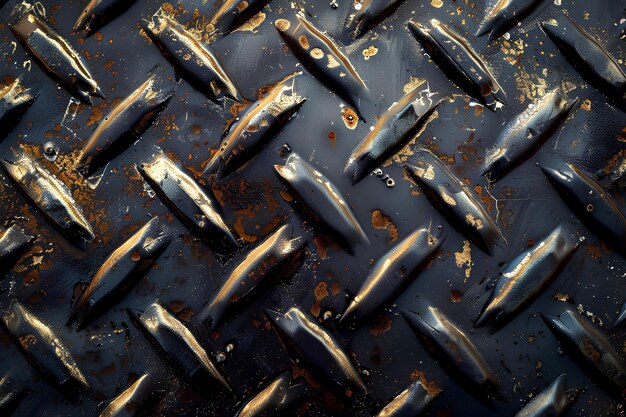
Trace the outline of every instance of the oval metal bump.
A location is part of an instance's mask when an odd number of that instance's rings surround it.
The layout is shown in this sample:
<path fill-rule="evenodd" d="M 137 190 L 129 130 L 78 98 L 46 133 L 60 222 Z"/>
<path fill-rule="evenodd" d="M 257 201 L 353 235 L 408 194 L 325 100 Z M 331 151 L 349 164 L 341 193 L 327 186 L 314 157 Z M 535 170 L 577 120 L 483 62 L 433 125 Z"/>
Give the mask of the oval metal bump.
<path fill-rule="evenodd" d="M 334 387 L 339 390 L 354 387 L 364 392 L 368 391 L 359 373 L 351 361 L 348 355 L 331 334 L 310 319 L 296 307 L 293 307 L 283 314 L 272 310 L 266 310 L 266 315 L 274 328 L 285 345 L 312 367 L 315 373 L 329 382 L 333 383 Z"/>
<path fill-rule="evenodd" d="M 625 321 L 626 323 L 626 302 L 624 302 L 620 309 L 620 311 L 613 325 L 613 328 L 617 328 L 621 326 Z"/>
<path fill-rule="evenodd" d="M 184 224 L 216 250 L 222 253 L 230 252 L 238 246 L 238 242 L 222 219 L 217 202 L 210 191 L 202 188 L 197 182 L 163 154 L 159 154 L 149 163 L 141 164 L 138 169 L 144 179 L 154 190 L 159 196 L 163 202 L 179 219 Z"/>
<path fill-rule="evenodd" d="M 618 107 L 626 112 L 626 75 L 612 56 L 590 35 L 580 26 L 563 13 L 559 13 L 556 17 L 556 25 L 549 23 L 541 23 L 543 30 L 579 73 L 587 81 L 603 94 L 613 100 Z"/>
<path fill-rule="evenodd" d="M 342 316 L 340 323 L 360 322 L 387 305 L 416 278 L 424 265 L 438 249 L 445 238 L 442 231 L 438 229 L 432 231 L 425 227 L 421 227 L 408 236 L 378 260 L 367 276 L 360 289 Z"/>
<path fill-rule="evenodd" d="M 267 417 L 277 415 L 284 412 L 294 405 L 302 397 L 309 388 L 305 382 L 294 383 L 291 371 L 286 371 L 280 375 L 266 386 L 264 389 L 249 400 L 238 410 L 234 417 Z"/>
<path fill-rule="evenodd" d="M 301 15 L 297 14 L 289 20 L 285 19 L 280 19 L 275 22 L 275 26 L 286 43 L 305 68 L 316 78 L 329 89 L 357 111 L 358 116 L 365 121 L 358 107 L 360 100 L 369 100 L 369 90 L 365 83 L 349 60 L 334 41 L 318 29 Z"/>
<path fill-rule="evenodd" d="M 307 242 L 303 237 L 292 237 L 293 229 L 288 225 L 284 225 L 275 232 L 248 254 L 242 262 L 238 264 L 200 315 L 200 320 L 208 324 L 212 330 L 220 325 L 225 318 L 237 308 L 241 308 L 260 292 L 263 287 L 267 285 L 270 279 L 278 281 L 292 275 L 300 265 Z"/>
<path fill-rule="evenodd" d="M 414 35 L 435 62 L 448 77 L 468 94 L 491 109 L 494 110 L 505 103 L 505 94 L 486 64 L 465 39 L 436 19 L 431 19 L 430 28 L 410 20 L 408 25 Z"/>
<path fill-rule="evenodd" d="M 433 153 L 425 149 L 416 149 L 413 159 L 413 163 L 405 166 L 411 179 L 422 189 L 431 203 L 451 224 L 455 228 L 489 255 L 501 236 L 499 229 L 478 201 L 471 193 Z"/>
<path fill-rule="evenodd" d="M 74 31 L 87 31 L 87 36 L 90 36 L 114 19 L 119 16 L 132 7 L 137 0 L 90 0 L 77 20 L 73 28 Z"/>
<path fill-rule="evenodd" d="M 532 104 L 523 112 L 510 121 L 497 138 L 494 145 L 487 153 L 485 160 L 485 168 L 483 173 L 490 182 L 496 182 L 505 176 L 535 153 L 556 131 L 565 121 L 569 113 L 579 99 L 569 101 L 561 89 L 554 89 L 537 102 Z"/>
<path fill-rule="evenodd" d="M 209 22 L 220 32 L 226 34 L 231 32 L 237 29 L 261 10 L 273 0 L 248 0 L 243 2 L 240 0 L 222 0 L 222 3 Z"/>
<path fill-rule="evenodd" d="M 2 130 L 0 133 L 0 139 L 4 139 L 11 131 L 34 102 L 39 94 L 31 89 L 26 87 L 18 77 L 11 82 L 5 83 L 0 87 L 0 127 Z"/>
<path fill-rule="evenodd" d="M 476 35 L 479 37 L 489 33 L 489 42 L 493 41 L 515 26 L 519 22 L 528 16 L 543 0 L 499 0 L 493 7 L 478 30 Z"/>
<path fill-rule="evenodd" d="M 216 102 L 223 96 L 230 98 L 236 101 L 241 101 L 241 96 L 235 85 L 212 51 L 204 44 L 177 22 L 166 16 L 153 16 L 153 20 L 149 22 L 145 21 L 142 25 L 143 29 L 159 48 L 161 52 L 176 70 L 178 74 L 209 99 Z"/>
<path fill-rule="evenodd" d="M 99 417 L 130 417 L 146 415 L 161 400 L 162 394 L 156 389 L 153 375 L 146 373 L 137 379 L 127 388 L 109 403 L 104 410 L 100 413 Z"/>
<path fill-rule="evenodd" d="M 76 50 L 62 37 L 32 13 L 25 13 L 15 24 L 9 25 L 12 31 L 27 51 L 41 67 L 58 81 L 62 83 L 74 97 L 86 104 L 92 105 L 91 96 L 103 98 L 102 94 L 85 63 Z"/>
<path fill-rule="evenodd" d="M 583 367 L 592 376 L 596 378 L 600 385 L 617 398 L 621 398 L 626 389 L 626 367 L 620 356 L 610 344 L 603 334 L 576 313 L 567 309 L 558 316 L 540 315 L 547 326 L 573 357 L 578 365 Z"/>
<path fill-rule="evenodd" d="M 370 30 L 394 13 L 404 2 L 406 0 L 363 0 L 360 5 L 361 7 L 348 24 L 353 27 L 353 30 L 355 38 L 359 38 L 366 34 Z"/>
<path fill-rule="evenodd" d="M 110 255 L 93 276 L 90 282 L 75 301 L 70 312 L 68 324 L 77 322 L 77 331 L 82 330 L 105 311 L 128 294 L 134 285 L 153 264 L 168 246 L 171 240 L 171 236 L 163 230 L 158 218 L 155 217 L 149 221 Z"/>
<path fill-rule="evenodd" d="M 501 324 L 510 319 L 537 296 L 555 279 L 574 253 L 578 246 L 579 240 L 570 234 L 565 227 L 560 225 L 546 237 L 531 248 L 523 252 L 510 262 L 501 273 L 489 299 L 475 323 L 475 327 L 481 327 L 488 324 Z"/>
<path fill-rule="evenodd" d="M 43 378 L 71 400 L 80 392 L 89 389 L 89 385 L 70 352 L 47 324 L 43 322 L 25 307 L 16 300 L 13 300 L 7 313 L 2 317 L 2 321 L 11 338 L 30 363 Z"/>
<path fill-rule="evenodd" d="M 227 382 L 212 362 L 208 354 L 188 328 L 173 315 L 157 300 L 142 314 L 138 318 L 129 309 L 129 314 L 133 322 L 147 337 L 159 352 L 163 354 L 166 360 L 186 378 L 193 384 L 202 389 L 206 389 L 216 381 L 229 390 L 231 390 Z"/>
<path fill-rule="evenodd" d="M 414 331 L 424 346 L 434 358 L 440 361 L 441 366 L 451 375 L 459 379 L 468 389 L 482 395 L 496 394 L 499 389 L 499 384 L 493 372 L 485 359 L 465 333 L 454 324 L 440 311 L 421 296 L 418 296 L 413 311 L 404 311 L 403 314 L 407 322 Z"/>
<path fill-rule="evenodd" d="M 440 104 L 441 100 L 434 101 L 428 88 L 423 90 L 417 87 L 393 104 L 377 121 L 376 124 L 359 146 L 354 149 L 345 166 L 344 171 L 352 180 L 353 184 L 359 182 L 420 132 L 436 107 Z"/>
<path fill-rule="evenodd" d="M 419 417 L 429 406 L 439 394 L 440 390 L 435 390 L 425 387 L 419 379 L 416 380 L 384 407 L 375 417 Z"/>
<path fill-rule="evenodd" d="M 166 108 L 174 94 L 174 86 L 163 87 L 163 68 L 158 66 L 150 72 L 150 77 L 132 93 L 113 107 L 109 113 L 93 132 L 83 148 L 81 157 L 77 168 L 84 176 L 89 177 L 126 149 L 151 127 L 153 123 Z"/>
<path fill-rule="evenodd" d="M 35 238 L 27 233 L 25 230 L 16 224 L 13 224 L 3 232 L 0 237 L 0 272 L 5 272 L 9 270 L 21 256 L 28 249 Z"/>
<path fill-rule="evenodd" d="M 565 415 L 577 400 L 581 392 L 578 388 L 566 390 L 566 375 L 562 374 L 546 388 L 536 396 L 514 416 L 517 417 L 561 417 Z"/>
<path fill-rule="evenodd" d="M 16 383 L 10 376 L 6 375 L 0 379 L 0 415 L 6 417 L 10 417 L 17 409 L 23 400 L 28 395 L 28 391 L 23 384 Z"/>
<path fill-rule="evenodd" d="M 321 173 L 295 153 L 292 153 L 284 165 L 274 165 L 275 170 L 280 179 L 305 203 L 310 215 L 324 228 L 334 235 L 342 244 L 348 253 L 354 254 L 354 250 L 358 243 L 369 243 L 369 239 L 338 189 Z"/>
<path fill-rule="evenodd" d="M 11 179 L 35 205 L 40 211 L 68 240 L 73 241 L 77 238 L 91 242 L 95 236 L 92 228 L 85 216 L 81 208 L 74 199 L 66 186 L 56 177 L 37 162 L 26 155 L 22 155 L 15 161 L 0 160 L 0 164 Z"/>
<path fill-rule="evenodd" d="M 590 231 L 612 246 L 614 250 L 626 257 L 626 218 L 609 195 L 600 184 L 574 165 L 559 161 L 554 161 L 553 163 L 541 165 L 541 169 L 567 205 L 587 227 Z"/>
<path fill-rule="evenodd" d="M 222 179 L 240 168 L 253 158 L 282 128 L 300 108 L 306 100 L 298 95 L 295 90 L 293 77 L 291 76 L 274 87 L 270 93 L 248 107 L 241 117 L 237 118 L 227 130 L 218 150 L 207 165 L 204 172 L 215 173 L 218 179 Z"/>

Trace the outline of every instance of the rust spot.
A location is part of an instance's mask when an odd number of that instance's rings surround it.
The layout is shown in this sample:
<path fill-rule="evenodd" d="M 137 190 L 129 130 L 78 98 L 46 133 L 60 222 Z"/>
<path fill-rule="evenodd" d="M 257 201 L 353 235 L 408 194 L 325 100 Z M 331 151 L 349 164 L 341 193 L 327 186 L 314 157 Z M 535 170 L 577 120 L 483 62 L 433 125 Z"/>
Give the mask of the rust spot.
<path fill-rule="evenodd" d="M 314 289 L 313 291 L 316 302 L 310 309 L 311 313 L 318 318 L 321 312 L 320 307 L 321 302 L 329 295 L 328 288 L 328 284 L 322 280 Z"/>
<path fill-rule="evenodd" d="M 557 292 L 553 295 L 553 299 L 556 301 L 565 302 L 572 302 L 572 300 L 571 296 L 567 294 L 563 294 L 559 292 Z"/>
<path fill-rule="evenodd" d="M 374 321 L 371 325 L 369 329 L 370 333 L 374 336 L 380 336 L 388 331 L 392 328 L 392 320 L 384 315 L 382 315 Z"/>
<path fill-rule="evenodd" d="M 392 243 L 398 239 L 398 229 L 397 227 L 388 216 L 387 216 L 380 210 L 374 210 L 372 213 L 372 226 L 376 229 L 387 229 L 388 235 L 386 239 L 387 243 Z"/>
<path fill-rule="evenodd" d="M 462 300 L 463 294 L 461 291 L 454 289 L 452 289 L 451 292 L 450 297 L 453 302 L 456 303 L 460 302 Z"/>
<path fill-rule="evenodd" d="M 336 133 L 333 131 L 331 131 L 328 133 L 328 137 L 330 141 L 333 146 L 336 144 Z"/>
<path fill-rule="evenodd" d="M 86 123 L 87 126 L 90 126 L 100 121 L 103 115 L 103 110 L 99 107 L 94 107 L 90 116 L 87 120 Z"/>
<path fill-rule="evenodd" d="M 492 89 L 490 85 L 487 83 L 485 83 L 481 85 L 481 94 L 486 97 L 487 96 L 488 96 L 492 93 Z"/>
<path fill-rule="evenodd" d="M 307 49 L 309 49 L 310 45 L 309 44 L 308 38 L 303 33 L 298 39 L 300 44 L 302 48 Z"/>
<path fill-rule="evenodd" d="M 334 241 L 327 237 L 322 235 L 319 235 L 314 238 L 314 243 L 316 247 L 318 254 L 322 260 L 328 259 L 328 249 L 334 249 L 338 248 Z"/>
<path fill-rule="evenodd" d="M 595 345 L 587 337 L 583 336 L 582 338 L 583 348 L 587 355 L 586 356 L 590 358 L 593 362 L 598 363 L 600 362 L 601 358 L 601 354 L 597 349 Z"/>
<path fill-rule="evenodd" d="M 275 22 L 275 26 L 279 31 L 283 32 L 289 29 L 290 25 L 290 23 L 288 20 L 284 19 L 279 19 Z"/>
<path fill-rule="evenodd" d="M 342 118 L 347 128 L 353 130 L 357 127 L 359 119 L 356 113 L 353 109 L 348 107 L 344 107 L 342 110 Z"/>
<path fill-rule="evenodd" d="M 436 395 L 442 391 L 437 385 L 434 381 L 427 381 L 425 371 L 415 370 L 410 375 L 412 381 L 419 379 L 429 395 Z"/>
<path fill-rule="evenodd" d="M 587 111 L 591 111 L 592 102 L 588 99 L 585 99 L 580 106 L 581 110 Z"/>

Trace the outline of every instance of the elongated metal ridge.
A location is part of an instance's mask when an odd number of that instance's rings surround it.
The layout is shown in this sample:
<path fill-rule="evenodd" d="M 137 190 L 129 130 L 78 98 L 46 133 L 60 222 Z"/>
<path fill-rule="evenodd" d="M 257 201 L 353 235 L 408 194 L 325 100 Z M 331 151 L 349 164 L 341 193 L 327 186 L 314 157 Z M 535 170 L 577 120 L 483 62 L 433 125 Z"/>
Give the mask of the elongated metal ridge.
<path fill-rule="evenodd" d="M 215 101 L 224 96 L 240 102 L 241 96 L 235 85 L 214 54 L 208 46 L 204 44 L 177 22 L 168 16 L 154 16 L 152 22 L 144 22 L 142 26 L 147 35 L 152 39 L 182 78 L 183 78 L 199 91 L 206 95 L 211 100 Z"/>
<path fill-rule="evenodd" d="M 510 121 L 505 128 L 498 136 L 493 147 L 486 153 L 484 174 L 490 182 L 498 181 L 531 156 L 547 141 L 564 122 L 572 108 L 577 103 L 578 99 L 569 101 L 564 93 L 558 88 L 548 93 L 537 102 L 533 103 L 523 112 Z"/>
<path fill-rule="evenodd" d="M 348 252 L 352 254 L 358 243 L 369 243 L 367 236 L 345 200 L 338 189 L 322 174 L 305 161 L 299 155 L 292 153 L 284 165 L 274 165 L 275 171 L 282 181 L 294 192 L 300 197 L 310 210 L 312 216 L 318 220 L 322 227 L 328 229 L 345 247 Z"/>
<path fill-rule="evenodd" d="M 570 234 L 565 227 L 560 225 L 544 239 L 535 244 L 535 246 L 523 252 L 510 262 L 502 272 L 487 302 L 475 323 L 475 327 L 480 327 L 492 323 L 502 323 L 518 312 L 552 282 L 568 261 L 578 246 L 579 241 Z"/>
<path fill-rule="evenodd" d="M 500 232 L 496 225 L 473 195 L 431 151 L 424 149 L 417 149 L 414 155 L 413 164 L 407 164 L 405 167 L 411 179 L 419 185 L 433 205 L 456 229 L 489 255 L 492 249 L 501 237 Z"/>
<path fill-rule="evenodd" d="M 481 37 L 488 33 L 490 42 L 501 36 L 518 22 L 522 20 L 532 12 L 544 0 L 499 0 L 493 7 L 478 30 L 477 36 Z"/>
<path fill-rule="evenodd" d="M 352 29 L 355 38 L 360 38 L 396 11 L 406 0 L 363 0 L 361 6 L 361 7 L 353 18 L 347 22 Z"/>
<path fill-rule="evenodd" d="M 59 391 L 70 399 L 74 400 L 76 395 L 81 391 L 89 389 L 89 385 L 85 377 L 79 368 L 71 353 L 47 324 L 42 321 L 24 306 L 16 300 L 13 300 L 7 314 L 2 317 L 2 321 L 14 342 L 38 373 Z"/>
<path fill-rule="evenodd" d="M 109 22 L 125 12 L 132 7 L 137 0 L 90 0 L 77 20 L 73 28 L 74 31 L 87 31 L 87 35 L 90 36 L 99 30 Z"/>
<path fill-rule="evenodd" d="M 600 184 L 573 164 L 569 164 L 559 160 L 545 163 L 540 167 L 550 182 L 567 205 L 589 229 L 593 233 L 610 245 L 621 255 L 626 256 L 626 218 L 608 193 L 604 190 Z"/>
<path fill-rule="evenodd" d="M 289 225 L 284 225 L 248 254 L 242 262 L 238 264 L 211 300 L 206 306 L 200 316 L 202 321 L 208 323 L 212 330 L 220 325 L 224 316 L 236 308 L 244 306 L 257 293 L 266 285 L 271 278 L 284 278 L 294 272 L 299 265 L 304 249 L 308 243 L 301 237 L 292 237 L 293 231 Z"/>
<path fill-rule="evenodd" d="M 242 116 L 237 118 L 228 128 L 218 150 L 207 165 L 204 172 L 215 173 L 220 180 L 224 178 L 241 167 L 255 156 L 280 130 L 302 106 L 306 100 L 298 95 L 295 90 L 293 77 L 289 77 L 281 83 L 275 86 L 272 91 L 259 100 L 249 106 L 245 111 Z"/>
<path fill-rule="evenodd" d="M 547 387 L 536 396 L 514 416 L 517 417 L 559 417 L 564 416 L 577 400 L 582 390 L 575 388 L 568 390 L 566 388 L 566 375 L 562 374 Z"/>
<path fill-rule="evenodd" d="M 579 25 L 564 14 L 560 13 L 556 18 L 556 25 L 549 23 L 541 23 L 543 30 L 581 75 L 586 80 L 606 96 L 613 100 L 618 107 L 626 112 L 626 75 L 614 58 L 590 35 Z"/>
<path fill-rule="evenodd" d="M 43 69 L 64 85 L 72 95 L 82 102 L 91 105 L 92 101 L 91 96 L 104 98 L 96 82 L 93 78 L 87 66 L 76 50 L 64 39 L 35 15 L 31 13 L 25 13 L 18 22 L 10 26 L 13 32 L 30 55 L 41 65 Z"/>
<path fill-rule="evenodd" d="M 307 385 L 304 381 L 300 382 L 294 382 L 290 370 L 282 373 L 272 381 L 259 392 L 247 401 L 237 412 L 234 417 L 260 417 L 274 415 L 278 415 L 286 411 L 300 399 L 301 399 L 308 389 Z"/>
<path fill-rule="evenodd" d="M 0 237 L 0 272 L 7 272 L 27 249 L 35 238 L 27 233 L 28 232 L 17 224 L 12 224 L 10 227 L 3 231 Z"/>
<path fill-rule="evenodd" d="M 109 403 L 104 410 L 100 413 L 99 417 L 127 417 L 146 415 L 161 399 L 164 393 L 157 391 L 154 374 L 146 373 L 137 378 L 133 383 Z"/>
<path fill-rule="evenodd" d="M 38 97 L 38 93 L 29 88 L 28 89 L 18 77 L 0 87 L 0 127 L 2 130 L 0 133 L 0 140 L 4 139 L 13 129 Z"/>
<path fill-rule="evenodd" d="M 421 227 L 408 236 L 377 261 L 354 298 L 342 316 L 341 322 L 345 323 L 357 319 L 361 321 L 391 302 L 419 273 L 422 266 L 437 251 L 444 239 L 443 232 L 438 229 L 432 231 L 426 227 Z"/>
<path fill-rule="evenodd" d="M 169 233 L 163 231 L 158 218 L 153 218 L 148 222 L 112 253 L 96 272 L 89 283 L 75 301 L 70 312 L 68 324 L 77 321 L 77 331 L 81 330 L 103 312 L 126 295 L 143 272 L 149 269 L 155 261 L 167 247 L 172 239 Z"/>
<path fill-rule="evenodd" d="M 548 327 L 578 362 L 577 363 L 590 373 L 597 380 L 612 394 L 618 398 L 622 398 L 626 385 L 626 366 L 620 356 L 601 332 L 574 311 L 566 310 L 558 316 L 553 316 L 542 314 L 542 319 Z"/>
<path fill-rule="evenodd" d="M 207 389 L 215 381 L 230 390 L 228 383 L 220 373 L 211 360 L 206 351 L 187 327 L 174 316 L 157 300 L 144 312 L 138 317 L 129 311 L 134 323 L 139 327 L 154 345 L 179 372 L 191 382 L 200 388 Z"/>
<path fill-rule="evenodd" d="M 428 91 L 416 87 L 395 103 L 382 115 L 378 118 L 375 125 L 361 143 L 354 150 L 347 161 L 344 171 L 352 180 L 354 185 L 370 173 L 415 136 L 423 127 L 429 117 L 442 100 L 432 100 Z"/>
<path fill-rule="evenodd" d="M 405 319 L 429 352 L 437 359 L 441 360 L 440 364 L 454 377 L 459 378 L 468 389 L 483 395 L 493 394 L 498 388 L 499 384 L 492 370 L 483 356 L 465 333 L 449 320 L 440 310 L 432 306 L 423 296 L 418 295 L 414 311 L 407 311 L 403 312 Z"/>
<path fill-rule="evenodd" d="M 70 241 L 76 238 L 92 241 L 95 237 L 92 229 L 81 208 L 74 199 L 65 185 L 51 173 L 33 159 L 22 154 L 15 162 L 0 159 L 0 163 L 8 175 L 19 188 L 24 192 L 47 219 Z"/>
<path fill-rule="evenodd" d="M 210 24 L 217 30 L 222 33 L 226 34 L 235 30 L 260 11 L 272 1 L 270 0 L 247 0 L 243 2 L 240 0 L 222 0 L 222 3 L 210 20 Z"/>
<path fill-rule="evenodd" d="M 465 39 L 436 19 L 431 19 L 430 28 L 410 20 L 408 24 L 413 34 L 441 69 L 455 83 L 468 94 L 494 111 L 500 105 L 505 104 L 505 94 L 486 64 Z"/>
<path fill-rule="evenodd" d="M 164 203 L 180 220 L 184 224 L 218 251 L 223 252 L 230 251 L 238 246 L 237 241 L 220 215 L 218 203 L 208 190 L 201 188 L 199 184 L 163 154 L 159 154 L 149 163 L 143 163 L 138 168 L 145 181 L 151 186 L 160 197 Z"/>
<path fill-rule="evenodd" d="M 109 113 L 94 131 L 83 147 L 82 154 L 77 168 L 84 176 L 90 176 L 127 148 L 147 130 L 166 107 L 174 94 L 174 88 L 170 87 L 164 90 L 163 81 L 163 71 L 161 67 L 157 67 L 151 72 L 150 77 L 133 92 L 113 107 Z"/>
<path fill-rule="evenodd" d="M 271 310 L 266 310 L 266 315 L 277 332 L 287 345 L 293 349 L 295 354 L 303 358 L 313 369 L 317 374 L 329 382 L 333 383 L 337 389 L 347 388 L 346 383 L 367 393 L 367 388 L 359 373 L 351 361 L 348 355 L 330 333 L 312 321 L 301 311 L 296 307 L 292 307 L 284 314 Z"/>
<path fill-rule="evenodd" d="M 385 406 L 375 417 L 419 417 L 437 397 L 441 391 L 429 389 L 418 379 L 417 379 Z"/>
<path fill-rule="evenodd" d="M 291 50 L 309 72 L 356 111 L 360 118 L 364 119 L 359 110 L 359 103 L 360 99 L 369 100 L 369 90 L 365 83 L 352 64 L 336 43 L 307 20 L 301 14 L 296 14 L 292 19 L 280 19 L 275 22 L 275 26 Z"/>

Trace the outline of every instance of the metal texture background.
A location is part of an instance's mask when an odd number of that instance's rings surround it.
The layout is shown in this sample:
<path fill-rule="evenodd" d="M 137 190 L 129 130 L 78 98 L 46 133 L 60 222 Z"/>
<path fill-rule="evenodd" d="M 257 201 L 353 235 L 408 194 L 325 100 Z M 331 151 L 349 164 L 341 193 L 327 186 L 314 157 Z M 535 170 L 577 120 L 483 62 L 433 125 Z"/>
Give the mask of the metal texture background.
<path fill-rule="evenodd" d="M 345 18 L 355 11 L 353 2 L 274 0 L 262 10 L 266 18 L 255 28 L 212 37 L 204 31 L 217 6 L 213 1 L 186 1 L 166 7 L 181 24 L 202 34 L 246 99 L 256 99 L 260 90 L 301 69 L 294 85 L 296 92 L 307 100 L 294 118 L 242 169 L 219 182 L 203 178 L 219 199 L 226 224 L 241 237 L 238 253 L 222 259 L 184 227 L 152 192 L 134 167 L 162 151 L 198 177 L 221 140 L 222 129 L 241 107 L 228 99 L 217 105 L 184 81 L 175 82 L 173 69 L 154 44 L 141 34 L 138 21 L 152 17 L 163 4 L 141 0 L 89 38 L 71 30 L 87 1 L 38 1 L 35 12 L 78 50 L 107 99 L 94 98 L 93 107 L 78 103 L 34 63 L 9 28 L 17 2 L 9 1 L 0 11 L 0 74 L 19 78 L 39 91 L 37 99 L 0 145 L 0 155 L 9 159 L 15 150 L 27 150 L 68 186 L 93 226 L 96 238 L 81 250 L 72 245 L 41 216 L 2 171 L 0 217 L 8 223 L 17 221 L 38 238 L 0 282 L 0 312 L 5 312 L 16 298 L 48 325 L 70 351 L 93 389 L 69 400 L 41 380 L 4 331 L 0 333 L 0 371 L 27 387 L 29 392 L 15 411 L 14 416 L 88 416 L 97 414 L 135 378 L 147 372 L 156 375 L 164 398 L 151 413 L 168 416 L 232 416 L 244 400 L 259 391 L 259 384 L 294 366 L 263 314 L 264 307 L 282 311 L 296 305 L 313 320 L 342 312 L 374 262 L 395 244 L 422 224 L 443 225 L 448 237 L 430 264 L 389 308 L 361 327 L 339 327 L 334 318 L 321 323 L 357 360 L 370 393 L 367 397 L 344 397 L 315 387 L 289 413 L 302 416 L 373 415 L 421 373 L 443 390 L 424 416 L 509 416 L 562 373 L 567 373 L 568 386 L 586 389 L 568 415 L 577 416 L 622 415 L 620 401 L 597 386 L 561 348 L 538 314 L 559 314 L 569 305 L 602 332 L 622 356 L 626 348 L 623 331 L 610 329 L 626 296 L 626 262 L 580 222 L 547 181 L 537 163 L 558 157 L 600 177 L 621 209 L 626 209 L 624 190 L 600 174 L 625 149 L 626 114 L 580 77 L 538 25 L 564 11 L 597 39 L 624 68 L 624 0 L 544 0 L 506 35 L 492 42 L 473 34 L 495 2 L 483 0 L 406 1 L 390 16 L 355 42 L 346 29 Z M 500 330 L 472 327 L 488 295 L 483 284 L 498 275 L 504 265 L 563 222 L 584 242 L 551 285 Z M 271 286 L 212 334 L 194 320 L 234 266 L 267 235 L 288 221 L 309 243 L 304 264 L 291 279 Z M 162 217 L 175 237 L 163 255 L 128 294 L 81 332 L 66 324 L 76 284 L 88 281 L 107 256 L 151 217 Z M 78 152 L 112 104 L 138 87 L 158 63 L 176 90 L 173 101 L 142 137 L 109 163 L 99 181 L 86 182 L 75 170 Z M 419 145 L 432 149 L 481 201 L 506 238 L 489 257 L 472 243 L 464 252 L 465 237 L 452 228 L 403 172 L 402 162 L 411 162 L 413 148 Z M 272 170 L 285 161 L 284 143 L 308 161 L 342 192 L 371 241 L 351 255 L 319 236 L 299 210 L 284 200 L 285 188 Z M 501 384 L 501 398 L 481 401 L 450 377 L 424 349 L 399 312 L 412 307 L 419 291 L 469 335 L 491 365 Z M 395 181 L 393 188 L 372 174 L 354 186 L 343 172 L 345 161 L 379 116 L 417 80 L 444 101 L 419 137 L 381 169 Z M 274 22 L 301 10 L 321 30 L 338 42 L 371 91 L 372 101 L 359 103 L 366 121 L 349 130 L 342 118 L 342 101 L 303 68 L 274 27 Z M 504 124 L 552 89 L 564 85 L 580 100 L 566 121 L 538 152 L 498 183 L 489 184 L 480 173 L 485 154 Z M 185 383 L 130 320 L 126 309 L 141 313 L 158 298 L 197 336 L 233 387 L 233 393 L 199 391 Z M 463 93 L 432 62 L 406 26 L 410 19 L 425 24 L 435 17 L 466 37 L 492 70 L 506 94 L 506 105 L 493 113 Z M 43 151 L 46 141 L 59 148 L 55 161 L 47 161 Z M 378 210 L 389 220 L 382 225 L 373 213 Z M 363 53 L 372 46 L 378 50 L 372 57 Z"/>

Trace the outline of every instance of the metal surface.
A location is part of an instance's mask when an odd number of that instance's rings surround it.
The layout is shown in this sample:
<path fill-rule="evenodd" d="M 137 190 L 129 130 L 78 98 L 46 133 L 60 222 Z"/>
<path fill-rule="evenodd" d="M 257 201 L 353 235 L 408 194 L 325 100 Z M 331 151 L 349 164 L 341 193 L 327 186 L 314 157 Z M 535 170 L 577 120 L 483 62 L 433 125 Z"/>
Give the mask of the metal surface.
<path fill-rule="evenodd" d="M 101 0 L 33 2 L 10 0 L 0 8 L 0 131 L 0 199 L 0 268 L 0 415 L 5 416 L 262 416 L 433 416 L 623 416 L 626 329 L 623 325 L 626 211 L 626 95 L 625 0 L 275 0 L 271 1 L 197 0 L 179 2 Z"/>

